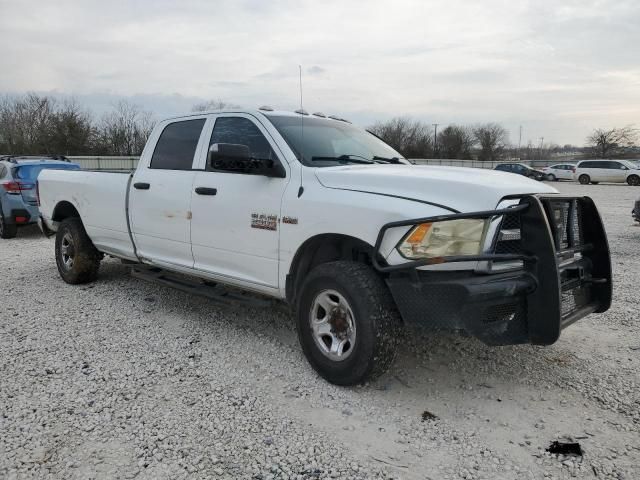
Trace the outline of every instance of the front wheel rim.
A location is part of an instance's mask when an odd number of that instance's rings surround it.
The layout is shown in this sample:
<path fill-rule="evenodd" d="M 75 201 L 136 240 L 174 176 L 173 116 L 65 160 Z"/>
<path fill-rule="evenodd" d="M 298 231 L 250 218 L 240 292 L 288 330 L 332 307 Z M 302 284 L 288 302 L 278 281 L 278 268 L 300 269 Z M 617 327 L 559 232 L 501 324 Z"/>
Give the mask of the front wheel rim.
<path fill-rule="evenodd" d="M 70 233 L 65 233 L 62 239 L 60 247 L 61 259 L 64 266 L 67 271 L 73 268 L 75 256 L 75 248 L 73 238 Z"/>
<path fill-rule="evenodd" d="M 317 294 L 312 303 L 309 320 L 312 336 L 317 347 L 323 355 L 333 361 L 344 361 L 351 355 L 354 350 L 356 342 L 356 322 L 351 308 L 344 296 L 334 290 L 323 290 Z"/>

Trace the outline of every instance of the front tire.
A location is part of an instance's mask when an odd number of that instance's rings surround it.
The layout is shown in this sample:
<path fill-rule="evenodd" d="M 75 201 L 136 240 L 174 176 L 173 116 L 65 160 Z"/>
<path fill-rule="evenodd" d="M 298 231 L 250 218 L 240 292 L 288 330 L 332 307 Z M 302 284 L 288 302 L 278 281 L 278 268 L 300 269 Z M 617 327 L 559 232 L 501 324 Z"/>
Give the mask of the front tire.
<path fill-rule="evenodd" d="M 387 371 L 395 358 L 398 337 L 401 332 L 401 319 L 388 288 L 382 279 L 368 265 L 350 261 L 337 261 L 320 265 L 312 270 L 303 283 L 297 305 L 296 317 L 299 340 L 306 357 L 313 368 L 326 380 L 336 385 L 354 385 L 376 377 Z"/>
<path fill-rule="evenodd" d="M 78 218 L 68 218 L 61 223 L 58 229 L 55 242 L 55 254 L 58 270 L 61 277 L 66 283 L 73 284 L 80 284 L 92 282 L 97 278 L 100 262 L 102 257 L 99 251 L 95 247 L 85 231 L 82 221 Z"/>
<path fill-rule="evenodd" d="M 546 178 L 548 182 L 549 181 L 556 181 L 558 180 L 555 176 L 554 174 L 548 174 Z"/>
<path fill-rule="evenodd" d="M 14 238 L 17 234 L 17 225 L 13 224 L 7 223 L 4 216 L 0 212 L 0 238 L 5 239 L 9 239 Z"/>
<path fill-rule="evenodd" d="M 627 183 L 631 186 L 640 186 L 640 177 L 637 175 L 630 175 L 627 180 Z"/>
<path fill-rule="evenodd" d="M 584 185 L 588 185 L 591 181 L 590 177 L 586 174 L 581 174 L 583 175 L 580 175 L 578 180 L 580 184 Z"/>

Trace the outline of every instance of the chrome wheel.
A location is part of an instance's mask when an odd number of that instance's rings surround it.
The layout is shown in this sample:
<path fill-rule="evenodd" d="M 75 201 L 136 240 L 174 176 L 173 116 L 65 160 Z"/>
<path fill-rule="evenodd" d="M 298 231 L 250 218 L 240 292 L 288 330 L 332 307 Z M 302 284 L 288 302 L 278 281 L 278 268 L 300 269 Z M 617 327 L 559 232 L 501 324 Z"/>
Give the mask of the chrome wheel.
<path fill-rule="evenodd" d="M 73 238 L 68 231 L 63 237 L 60 246 L 60 251 L 62 259 L 62 263 L 67 270 L 73 269 L 75 254 L 75 250 Z"/>
<path fill-rule="evenodd" d="M 334 361 L 342 361 L 349 357 L 354 350 L 356 339 L 356 328 L 355 319 L 351 308 L 345 298 L 335 290 L 322 290 L 315 298 L 312 305 L 309 319 L 313 337 L 316 345 L 325 356 Z"/>

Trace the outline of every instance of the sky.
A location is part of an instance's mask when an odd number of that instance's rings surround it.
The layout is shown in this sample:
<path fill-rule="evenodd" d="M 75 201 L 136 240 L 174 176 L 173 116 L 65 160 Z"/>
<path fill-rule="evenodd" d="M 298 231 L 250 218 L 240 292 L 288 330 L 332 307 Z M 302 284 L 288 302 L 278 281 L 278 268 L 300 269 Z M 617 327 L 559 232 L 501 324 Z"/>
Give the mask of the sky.
<path fill-rule="evenodd" d="M 153 112 L 157 118 L 187 112 L 198 101 L 218 98 L 250 109 L 267 104 L 279 109 L 293 110 L 300 106 L 299 69 L 302 65 L 303 108 L 338 115 L 364 126 L 400 115 L 443 126 L 450 123 L 469 124 L 492 121 L 504 124 L 516 145 L 522 125 L 522 144 L 534 142 L 583 145 L 591 129 L 640 124 L 640 0 L 447 0 L 343 1 L 325 0 L 191 0 L 67 1 L 0 0 L 0 94 L 18 94 L 31 91 L 60 97 L 71 96 L 98 116 L 122 98 Z"/>

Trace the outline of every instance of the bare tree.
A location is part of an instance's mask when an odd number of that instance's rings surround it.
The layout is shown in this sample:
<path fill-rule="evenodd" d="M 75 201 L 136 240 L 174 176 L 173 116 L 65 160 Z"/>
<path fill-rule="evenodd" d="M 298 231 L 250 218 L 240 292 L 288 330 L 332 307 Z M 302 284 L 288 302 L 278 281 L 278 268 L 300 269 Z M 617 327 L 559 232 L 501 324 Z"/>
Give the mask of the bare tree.
<path fill-rule="evenodd" d="M 55 102 L 52 98 L 39 96 L 31 93 L 21 97 L 13 98 L 5 97 L 0 106 L 0 128 L 3 132 L 3 140 L 7 153 L 31 154 L 50 153 L 49 140 L 51 128 L 55 111 Z"/>
<path fill-rule="evenodd" d="M 83 153 L 87 153 L 92 149 L 95 137 L 97 133 L 90 114 L 82 109 L 75 100 L 71 99 L 63 103 L 61 107 L 57 109 L 53 117 L 49 137 L 49 150 L 54 153 L 69 155 Z"/>
<path fill-rule="evenodd" d="M 195 104 L 192 108 L 192 111 L 195 112 L 215 110 L 219 110 L 239 108 L 239 106 L 222 100 L 223 99 L 214 99 L 206 101 Z"/>
<path fill-rule="evenodd" d="M 406 117 L 398 117 L 385 122 L 379 122 L 369 128 L 371 132 L 379 137 L 407 158 L 429 158 L 433 156 L 433 137 L 430 125 L 416 120 L 412 120 Z"/>
<path fill-rule="evenodd" d="M 147 140 L 154 126 L 150 112 L 144 111 L 137 106 L 124 101 L 122 101 L 115 105 L 114 111 L 104 115 L 99 130 L 99 149 L 111 155 L 139 155 L 142 151 Z"/>
<path fill-rule="evenodd" d="M 500 158 L 503 154 L 504 150 L 508 143 L 508 134 L 506 130 L 502 125 L 495 123 L 488 123 L 476 126 L 473 130 L 474 137 L 480 148 L 479 159 L 483 161 L 492 161 Z"/>
<path fill-rule="evenodd" d="M 621 147 L 631 146 L 637 141 L 638 131 L 630 125 L 625 127 L 613 128 L 608 130 L 599 128 L 594 130 L 586 139 L 587 144 L 591 148 L 595 155 L 601 158 L 607 158 L 616 154 Z"/>
<path fill-rule="evenodd" d="M 472 130 L 465 126 L 457 125 L 453 124 L 448 126 L 438 134 L 438 143 L 440 147 L 441 154 L 446 158 L 451 159 L 471 159 L 471 150 L 474 144 L 474 138 Z"/>

